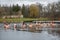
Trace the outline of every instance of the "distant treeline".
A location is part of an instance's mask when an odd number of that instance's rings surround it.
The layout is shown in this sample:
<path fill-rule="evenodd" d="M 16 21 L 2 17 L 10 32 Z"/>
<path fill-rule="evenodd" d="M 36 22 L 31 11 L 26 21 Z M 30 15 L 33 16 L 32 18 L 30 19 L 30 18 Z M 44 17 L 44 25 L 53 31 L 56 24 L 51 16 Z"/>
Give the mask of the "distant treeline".
<path fill-rule="evenodd" d="M 46 18 L 55 19 L 53 20 L 58 19 L 60 20 L 60 2 L 54 3 L 56 2 L 46 5 L 48 6 L 43 6 L 43 5 L 39 3 L 28 5 L 24 5 L 24 4 L 21 6 L 17 5 L 19 4 L 14 5 L 14 4 L 11 6 L 0 6 L 0 17 L 6 16 L 17 15 L 15 16 L 19 15 L 19 16 L 23 15 L 24 18 Z"/>

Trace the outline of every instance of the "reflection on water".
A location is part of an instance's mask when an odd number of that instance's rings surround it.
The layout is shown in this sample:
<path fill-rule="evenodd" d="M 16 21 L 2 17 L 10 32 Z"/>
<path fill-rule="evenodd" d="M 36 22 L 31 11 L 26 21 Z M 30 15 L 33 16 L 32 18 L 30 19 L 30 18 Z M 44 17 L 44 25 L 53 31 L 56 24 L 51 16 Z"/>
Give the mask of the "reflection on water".
<path fill-rule="evenodd" d="M 39 32 L 33 32 L 21 31 L 12 30 L 10 29 L 6 30 L 2 29 L 4 30 L 1 29 L 0 32 L 0 40 L 60 40 L 59 34 L 55 33 L 57 32 L 48 31 L 44 31 L 37 33 Z M 0 24 L 0 28 L 2 28 L 3 28 L 3 24 Z M 12 23 L 11 25 L 13 26 Z"/>

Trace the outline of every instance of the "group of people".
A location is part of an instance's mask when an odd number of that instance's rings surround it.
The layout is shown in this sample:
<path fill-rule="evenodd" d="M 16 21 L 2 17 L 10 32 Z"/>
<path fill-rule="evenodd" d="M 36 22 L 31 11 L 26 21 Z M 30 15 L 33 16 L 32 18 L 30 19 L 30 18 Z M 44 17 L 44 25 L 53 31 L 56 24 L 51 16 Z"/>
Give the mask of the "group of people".
<path fill-rule="evenodd" d="M 23 29 L 27 28 L 28 25 L 28 28 L 32 29 L 33 27 L 37 29 L 45 27 L 52 27 L 52 28 L 57 24 L 55 24 L 51 22 L 52 23 L 29 23 L 27 26 L 24 22 L 22 25 L 21 29 Z M 5 23 L 4 26 L 5 29 L 9 29 L 10 25 L 7 23 Z M 17 26 L 17 24 L 14 24 L 13 28 L 16 30 Z"/>
<path fill-rule="evenodd" d="M 10 24 L 6 23 L 4 23 L 4 27 L 5 29 L 9 29 L 11 27 Z M 15 24 L 17 23 L 13 24 L 12 28 L 15 30 L 17 29 L 17 24 Z M 19 27 L 23 29 L 26 28 L 26 24 L 24 23 L 22 23 L 22 27 Z"/>
<path fill-rule="evenodd" d="M 53 28 L 57 25 L 56 24 L 51 22 L 49 23 L 43 23 L 39 22 L 34 24 L 32 23 L 29 24 L 29 28 L 31 28 L 35 27 L 35 29 L 39 29 L 38 30 L 45 27 L 46 28 Z"/>

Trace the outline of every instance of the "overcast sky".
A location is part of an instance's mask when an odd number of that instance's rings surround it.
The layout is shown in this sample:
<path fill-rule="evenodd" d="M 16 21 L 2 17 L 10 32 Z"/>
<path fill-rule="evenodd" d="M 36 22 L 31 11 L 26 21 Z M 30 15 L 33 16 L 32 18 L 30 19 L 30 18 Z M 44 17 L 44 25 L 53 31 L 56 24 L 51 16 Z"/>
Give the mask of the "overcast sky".
<path fill-rule="evenodd" d="M 30 4 L 28 5 L 32 4 L 36 4 L 34 3 L 38 2 L 42 4 L 47 5 L 48 3 L 57 2 L 60 0 L 0 0 L 0 4 L 3 5 L 8 5 L 12 4 L 10 5 L 17 4 L 22 5 L 23 4 L 27 5 Z"/>

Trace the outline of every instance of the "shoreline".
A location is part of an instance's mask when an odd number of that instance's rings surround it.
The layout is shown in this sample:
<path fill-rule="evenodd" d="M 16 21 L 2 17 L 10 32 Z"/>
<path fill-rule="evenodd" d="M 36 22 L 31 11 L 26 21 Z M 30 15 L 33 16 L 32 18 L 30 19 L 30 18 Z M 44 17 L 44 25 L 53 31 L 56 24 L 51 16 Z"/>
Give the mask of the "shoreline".
<path fill-rule="evenodd" d="M 49 18 L 5 18 L 7 19 L 0 18 L 0 23 L 3 23 L 5 21 L 6 22 L 13 23 L 17 23 L 25 21 L 27 22 L 32 21 L 51 21 L 60 22 L 60 20 L 52 20 Z"/>

